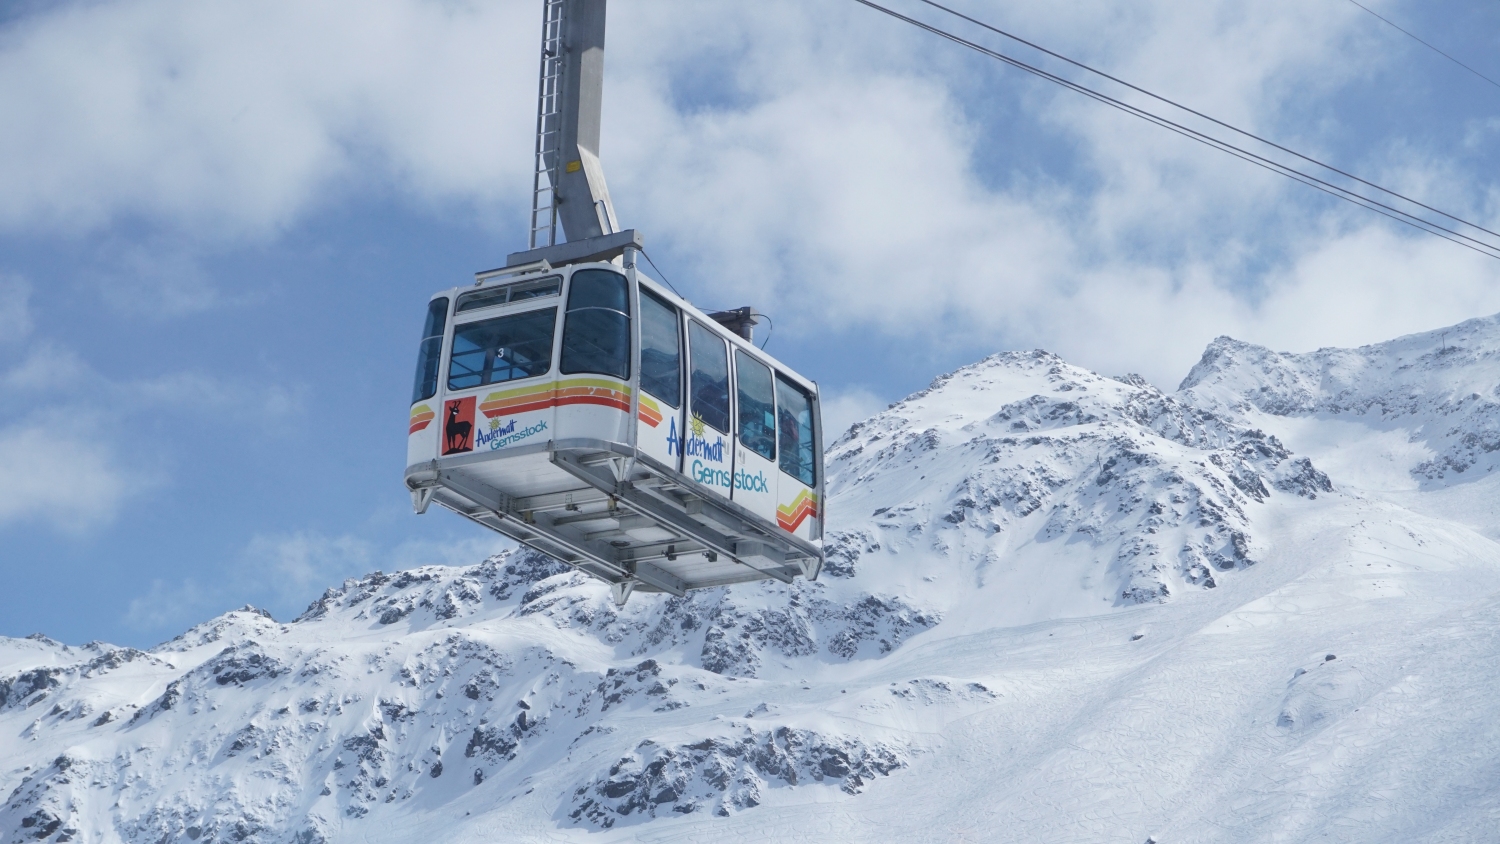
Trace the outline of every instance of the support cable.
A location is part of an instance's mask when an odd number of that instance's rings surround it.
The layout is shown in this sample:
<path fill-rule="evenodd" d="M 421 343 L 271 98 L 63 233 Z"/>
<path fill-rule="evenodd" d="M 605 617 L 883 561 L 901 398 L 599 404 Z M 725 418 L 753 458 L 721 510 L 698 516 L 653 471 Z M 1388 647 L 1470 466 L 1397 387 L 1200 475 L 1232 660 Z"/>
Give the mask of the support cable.
<path fill-rule="evenodd" d="M 1485 228 L 1367 180 L 1238 127 L 1065 56 L 932 0 L 918 0 L 925 4 L 999 35 L 1048 55 L 1161 102 L 1305 161 L 1462 224 L 1500 238 L 1500 233 Z"/>
<path fill-rule="evenodd" d="M 1383 22 L 1476 76 L 1494 86 L 1500 89 L 1500 83 L 1481 73 L 1463 62 L 1398 25 L 1355 0 L 1348 1 Z"/>
<path fill-rule="evenodd" d="M 675 293 L 681 298 L 685 298 L 665 276 L 655 264 L 648 252 L 644 248 L 640 248 L 640 253 L 647 261 L 656 272 L 657 276 Z"/>
<path fill-rule="evenodd" d="M 1500 259 L 1500 245 L 1481 240 L 1332 183 L 1283 163 L 1278 162 L 1049 72 L 868 0 L 854 0 L 889 16 L 999 61 L 1060 85 L 1095 100 L 1261 167 L 1406 224 L 1493 258 Z M 920 0 L 926 3 L 1142 93 L 1285 152 L 1474 229 L 1499 237 L 1497 233 L 1330 166 L 1086 66 L 928 0 Z"/>

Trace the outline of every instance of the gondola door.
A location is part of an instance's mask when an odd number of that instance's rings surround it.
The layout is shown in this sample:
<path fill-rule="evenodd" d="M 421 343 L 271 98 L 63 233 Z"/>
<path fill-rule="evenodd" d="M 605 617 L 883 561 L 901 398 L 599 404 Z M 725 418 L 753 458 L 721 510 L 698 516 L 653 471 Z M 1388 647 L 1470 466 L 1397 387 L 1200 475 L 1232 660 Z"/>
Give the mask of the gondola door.
<path fill-rule="evenodd" d="M 726 498 L 730 498 L 733 482 L 733 453 L 731 407 L 731 387 L 728 350 L 725 340 L 697 321 L 688 321 L 689 388 L 686 438 L 683 445 L 683 474 Z"/>

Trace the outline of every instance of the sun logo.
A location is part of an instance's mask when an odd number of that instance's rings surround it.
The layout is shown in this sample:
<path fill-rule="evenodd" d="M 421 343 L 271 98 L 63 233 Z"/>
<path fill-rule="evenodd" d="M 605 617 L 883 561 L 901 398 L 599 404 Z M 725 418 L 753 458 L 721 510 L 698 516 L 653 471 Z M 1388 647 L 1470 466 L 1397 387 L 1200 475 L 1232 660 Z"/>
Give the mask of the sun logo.
<path fill-rule="evenodd" d="M 690 428 L 691 436 L 701 439 L 705 438 L 705 423 L 696 414 L 690 420 Z"/>

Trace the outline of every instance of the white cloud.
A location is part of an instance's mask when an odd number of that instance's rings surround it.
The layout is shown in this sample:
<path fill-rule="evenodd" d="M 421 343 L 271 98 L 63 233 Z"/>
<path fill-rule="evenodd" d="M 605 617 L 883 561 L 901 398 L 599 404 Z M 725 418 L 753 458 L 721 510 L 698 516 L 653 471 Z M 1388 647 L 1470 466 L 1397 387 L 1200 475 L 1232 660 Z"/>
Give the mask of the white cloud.
<path fill-rule="evenodd" d="M 159 579 L 153 581 L 149 593 L 130 600 L 124 620 L 131 627 L 142 630 L 156 630 L 191 621 L 202 611 L 211 607 L 216 603 L 216 597 L 194 580 L 187 580 L 172 586 Z"/>
<path fill-rule="evenodd" d="M 114 379 L 104 377 L 71 349 L 41 341 L 9 369 L 0 369 L 0 395 L 8 400 L 0 414 L 0 528 L 37 521 L 64 532 L 86 531 L 112 522 L 126 503 L 166 483 L 161 469 L 148 464 L 127 447 L 128 429 L 122 421 L 169 407 L 182 413 L 237 420 L 263 433 L 293 418 L 303 408 L 303 392 L 280 385 L 259 386 L 227 382 L 196 372 L 178 372 L 150 378 Z"/>
<path fill-rule="evenodd" d="M 870 331 L 968 352 L 1041 345 L 1105 372 L 1138 371 L 1169 387 L 1216 333 L 1287 347 L 1373 339 L 1500 310 L 1495 269 L 1448 243 L 1394 233 L 1386 222 L 1351 209 L 1328 210 L 1319 195 L 1086 100 L 994 66 L 852 3 L 639 1 L 612 17 L 603 151 L 618 212 L 688 269 L 678 284 L 706 300 L 754 301 L 791 331 Z M 529 183 L 538 5 L 530 0 L 477 4 L 415 0 L 247 0 L 233 5 L 164 0 L 69 3 L 10 25 L 0 48 L 0 111 L 17 130 L 0 135 L 0 227 L 93 228 L 135 214 L 205 239 L 276 234 L 311 210 L 366 187 L 399 190 L 418 204 L 470 206 L 481 219 L 521 218 Z M 1360 150 L 1338 149 L 1319 107 L 1393 58 L 1372 45 L 1356 8 L 1297 0 L 1046 4 L 973 0 L 963 8 L 1216 115 L 1430 196 L 1463 213 L 1495 218 L 1488 174 L 1436 163 L 1432 151 L 1395 140 Z M 141 269 L 179 311 L 202 306 L 191 259 Z M 1000 115 L 1031 127 L 1029 138 L 1069 176 L 1018 171 Z"/>
<path fill-rule="evenodd" d="M 201 619 L 204 613 L 221 612 L 249 601 L 267 609 L 282 620 L 296 616 L 327 588 L 336 587 L 346 578 L 362 576 L 376 570 L 394 572 L 426 565 L 470 566 L 516 544 L 496 535 L 482 535 L 454 541 L 407 540 L 388 547 L 354 534 L 327 535 L 314 530 L 294 532 L 256 535 L 248 542 L 224 575 L 205 582 L 197 577 L 174 583 L 155 579 L 147 592 L 130 600 L 124 621 L 138 630 L 160 631 Z"/>
<path fill-rule="evenodd" d="M 315 531 L 299 531 L 287 534 L 256 535 L 248 544 L 243 555 L 242 571 L 246 583 L 264 588 L 269 584 L 275 598 L 282 601 L 305 601 L 346 578 L 366 574 L 374 570 L 397 571 L 427 565 L 463 566 L 476 564 L 505 549 L 515 547 L 515 543 L 496 535 L 480 535 L 457 541 L 407 540 L 387 548 L 352 533 L 331 536 Z"/>
<path fill-rule="evenodd" d="M 392 570 L 401 570 L 429 565 L 463 566 L 474 565 L 505 550 L 516 548 L 518 543 L 496 534 L 482 533 L 465 539 L 442 542 L 429 540 L 407 540 L 392 548 L 385 556 L 385 566 Z"/>
<path fill-rule="evenodd" d="M 851 387 L 825 393 L 820 396 L 823 427 L 825 442 L 832 443 L 855 423 L 865 420 L 886 408 L 889 403 L 871 391 L 861 387 Z"/>
<path fill-rule="evenodd" d="M 250 298 L 245 290 L 236 290 L 234 297 L 227 297 L 204 267 L 203 260 L 192 247 L 158 239 L 104 249 L 106 266 L 91 274 L 91 280 L 103 300 L 122 313 L 160 319 L 182 316 Z"/>
<path fill-rule="evenodd" d="M 44 341 L 28 353 L 13 367 L 0 374 L 0 382 L 9 394 L 18 398 L 37 400 L 50 399 L 56 402 L 58 385 L 75 385 L 86 388 L 95 386 L 100 380 L 95 372 L 73 351 Z M 22 409 L 13 406 L 6 409 L 12 412 Z"/>
<path fill-rule="evenodd" d="M 29 303 L 31 288 L 27 281 L 19 277 L 0 273 L 0 344 L 16 342 L 28 336 L 33 326 Z"/>
<path fill-rule="evenodd" d="M 44 422 L 0 429 L 0 524 L 31 521 L 44 522 L 63 532 L 82 532 L 111 521 L 133 486 L 106 447 L 76 433 L 72 420 L 58 415 Z"/>
<path fill-rule="evenodd" d="M 874 329 L 932 347 L 1046 347 L 1103 372 L 1139 371 L 1167 387 L 1176 383 L 1210 338 L 1223 332 L 1280 346 L 1374 339 L 1500 310 L 1496 268 L 1484 259 L 1435 239 L 1394 233 L 1387 222 L 1350 207 L 1325 210 L 1321 195 L 1066 92 L 1027 93 L 1022 114 L 1076 149 L 1080 178 L 1066 185 L 1023 176 L 998 189 L 980 175 L 988 168 L 1008 168 L 973 102 L 996 99 L 987 86 L 1026 86 L 1021 76 L 953 69 L 953 48 L 919 34 L 891 42 L 855 18 L 820 28 L 839 44 L 811 43 L 791 21 L 827 20 L 826 6 L 773 4 L 671 10 L 688 32 L 717 15 L 720 31 L 739 32 L 777 59 L 774 70 L 746 57 L 736 106 L 716 109 L 676 109 L 669 77 L 627 73 L 623 93 L 634 130 L 608 152 L 621 213 L 642 215 L 647 233 L 665 232 L 692 269 L 677 283 L 738 302 L 751 295 L 793 331 Z M 1316 123 L 1300 122 L 1285 103 L 1308 109 L 1387 54 L 1361 48 L 1351 13 L 1332 4 L 1211 2 L 1188 4 L 1160 0 L 1136 5 L 993 3 L 983 12 L 1188 103 L 1327 157 Z M 1488 196 L 1456 168 L 1433 165 L 1431 153 L 1395 142 L 1359 153 L 1378 164 L 1377 176 L 1471 214 L 1484 214 Z M 624 26 L 646 31 L 665 7 L 648 4 Z M 791 33 L 773 47 L 770 27 Z"/>
<path fill-rule="evenodd" d="M 98 3 L 65 3 L 10 24 L 0 47 L 0 113 L 7 115 L 0 151 L 0 224 L 12 227 L 90 228 L 132 213 L 157 218 L 199 232 L 272 233 L 324 199 L 329 188 L 357 189 L 370 162 L 420 195 L 490 199 L 499 191 L 519 193 L 530 143 L 526 115 L 532 107 L 521 86 L 496 86 L 495 78 L 521 78 L 533 72 L 537 10 L 529 3 L 441 3 L 416 0 L 275 0 L 222 4 L 174 0 L 118 0 Z"/>
<path fill-rule="evenodd" d="M 240 570 L 246 583 L 257 585 L 281 601 L 295 600 L 342 581 L 346 577 L 360 575 L 373 569 L 372 562 L 376 552 L 374 546 L 366 540 L 348 535 L 332 537 L 305 531 L 287 535 L 261 535 L 253 538 L 244 552 L 244 565 Z"/>

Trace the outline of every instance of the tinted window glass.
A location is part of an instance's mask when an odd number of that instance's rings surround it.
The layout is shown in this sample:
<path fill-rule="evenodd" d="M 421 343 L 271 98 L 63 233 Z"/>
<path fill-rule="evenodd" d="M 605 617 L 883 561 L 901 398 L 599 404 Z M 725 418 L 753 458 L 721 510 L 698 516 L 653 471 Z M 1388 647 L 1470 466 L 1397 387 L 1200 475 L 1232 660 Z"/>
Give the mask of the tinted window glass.
<path fill-rule="evenodd" d="M 774 459 L 775 449 L 776 426 L 772 376 L 769 368 L 750 357 L 741 350 L 735 349 L 738 428 L 738 434 L 741 445 L 767 459 Z"/>
<path fill-rule="evenodd" d="M 606 270 L 592 269 L 577 272 L 573 275 L 568 300 L 569 311 L 585 308 L 598 307 L 617 311 L 629 315 L 629 306 L 626 278 L 621 274 Z"/>
<path fill-rule="evenodd" d="M 816 453 L 811 399 L 801 388 L 787 381 L 778 375 L 776 379 L 776 390 L 779 407 L 778 421 L 780 452 L 779 466 L 785 472 L 808 486 L 815 486 Z"/>
<path fill-rule="evenodd" d="M 449 300 L 445 297 L 431 300 L 424 323 L 423 340 L 433 337 L 438 337 L 444 334 Z"/>
<path fill-rule="evenodd" d="M 455 311 L 457 313 L 545 296 L 557 295 L 560 291 L 562 280 L 558 277 L 549 277 L 544 279 L 486 288 L 461 295 L 458 300 Z"/>
<path fill-rule="evenodd" d="M 534 298 L 557 295 L 561 292 L 561 279 L 555 277 L 533 282 L 528 282 L 511 286 L 510 301 L 515 302 Z"/>
<path fill-rule="evenodd" d="M 675 409 L 681 406 L 681 344 L 676 309 L 643 292 L 641 299 L 641 332 L 642 336 L 641 365 L 641 385 L 643 390 Z"/>
<path fill-rule="evenodd" d="M 692 366 L 691 371 L 691 410 L 693 415 L 722 433 L 729 433 L 729 390 L 728 359 L 724 341 L 696 322 L 688 324 Z"/>
<path fill-rule="evenodd" d="M 627 279 L 622 275 L 606 270 L 582 270 L 572 276 L 561 358 L 561 372 L 565 374 L 594 373 L 609 375 L 624 379 L 629 377 L 629 303 Z"/>
<path fill-rule="evenodd" d="M 470 310 L 504 304 L 508 301 L 509 287 L 499 287 L 462 294 L 459 298 L 456 308 L 456 313 L 462 313 Z"/>
<path fill-rule="evenodd" d="M 557 308 L 548 308 L 460 325 L 456 328 L 450 364 L 449 389 L 463 389 L 541 375 L 549 372 Z"/>
<path fill-rule="evenodd" d="M 441 352 L 442 336 L 444 332 L 449 301 L 446 297 L 430 301 L 423 331 L 423 338 L 419 347 L 419 353 L 411 403 L 427 400 L 436 394 Z"/>

